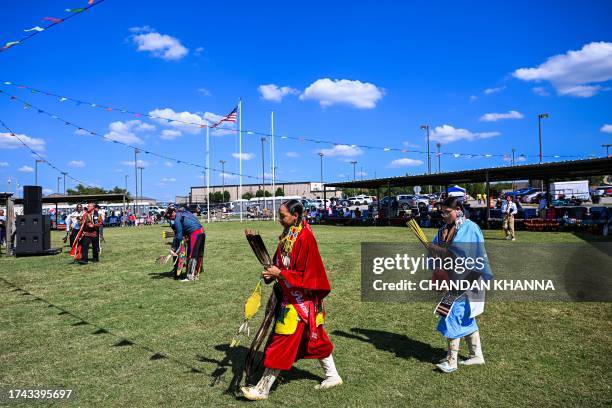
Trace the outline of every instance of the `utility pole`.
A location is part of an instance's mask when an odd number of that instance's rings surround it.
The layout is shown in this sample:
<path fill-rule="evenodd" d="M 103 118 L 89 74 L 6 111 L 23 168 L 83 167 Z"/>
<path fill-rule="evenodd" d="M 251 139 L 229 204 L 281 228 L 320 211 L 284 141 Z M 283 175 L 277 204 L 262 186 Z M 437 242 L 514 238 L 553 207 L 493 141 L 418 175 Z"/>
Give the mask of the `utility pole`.
<path fill-rule="evenodd" d="M 441 173 L 441 154 L 440 152 L 441 144 L 439 141 L 436 145 L 437 147 L 438 165 L 438 173 Z"/>
<path fill-rule="evenodd" d="M 606 149 L 606 157 L 609 157 L 609 149 L 611 145 L 612 147 L 612 144 L 603 144 L 602 147 Z"/>
<path fill-rule="evenodd" d="M 57 179 L 57 194 L 60 194 L 60 186 L 61 176 L 58 176 Z"/>

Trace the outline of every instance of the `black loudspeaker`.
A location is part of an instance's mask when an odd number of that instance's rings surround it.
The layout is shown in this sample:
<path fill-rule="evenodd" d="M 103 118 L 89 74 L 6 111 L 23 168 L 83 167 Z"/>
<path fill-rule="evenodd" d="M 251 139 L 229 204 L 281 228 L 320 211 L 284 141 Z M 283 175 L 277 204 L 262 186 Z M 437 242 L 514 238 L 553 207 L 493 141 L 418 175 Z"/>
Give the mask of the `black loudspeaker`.
<path fill-rule="evenodd" d="M 50 248 L 50 232 L 21 232 L 17 231 L 16 240 L 16 247 L 15 249 L 16 255 L 28 255 L 41 254 Z"/>
<path fill-rule="evenodd" d="M 25 215 L 34 214 L 42 214 L 42 186 L 24 186 L 23 189 L 24 204 L 23 205 Z"/>
<path fill-rule="evenodd" d="M 41 254 L 50 248 L 50 215 L 34 214 L 16 216 L 16 247 L 15 249 L 16 255 L 30 255 Z"/>
<path fill-rule="evenodd" d="M 21 215 L 17 216 L 16 221 L 16 228 L 18 233 L 41 233 L 50 231 L 50 215 L 34 214 L 29 214 L 27 215 Z"/>

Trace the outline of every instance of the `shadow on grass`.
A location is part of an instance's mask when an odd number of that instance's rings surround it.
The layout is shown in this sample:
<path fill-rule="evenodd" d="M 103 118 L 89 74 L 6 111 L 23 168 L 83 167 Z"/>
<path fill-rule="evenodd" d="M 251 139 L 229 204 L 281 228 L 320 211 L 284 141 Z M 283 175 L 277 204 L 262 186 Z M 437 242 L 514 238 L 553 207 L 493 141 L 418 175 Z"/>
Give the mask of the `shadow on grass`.
<path fill-rule="evenodd" d="M 97 329 L 91 335 L 108 335 L 114 337 L 117 341 L 110 347 L 136 347 L 146 354 L 151 361 L 167 359 L 178 365 L 188 369 L 188 372 L 195 374 L 202 374 L 201 370 L 195 367 L 190 362 L 185 362 L 168 354 L 154 350 L 146 345 L 130 340 L 119 335 L 108 329 L 86 320 L 78 315 L 71 312 L 43 298 L 30 293 L 4 278 L 0 276 L 0 283 L 3 283 L 6 287 L 10 287 L 12 292 L 19 292 L 25 296 L 29 295 L 46 304 L 48 309 L 55 309 L 59 311 L 58 316 L 62 316 L 67 315 L 78 320 L 70 325 L 71 327 L 88 326 Z"/>
<path fill-rule="evenodd" d="M 167 272 L 153 272 L 148 274 L 151 278 L 152 279 L 162 279 L 166 278 L 173 279 L 175 278 L 175 274 L 174 271 L 169 271 Z"/>
<path fill-rule="evenodd" d="M 201 355 L 197 355 L 198 361 L 208 363 L 218 364 L 211 374 L 212 380 L 210 385 L 211 387 L 226 381 L 226 374 L 231 370 L 231 378 L 228 386 L 224 393 L 232 395 L 243 400 L 240 390 L 244 377 L 244 371 L 245 359 L 249 349 L 243 346 L 233 347 L 229 347 L 229 344 L 221 344 L 214 347 L 215 349 L 225 353 L 225 357 L 220 360 L 212 359 Z M 306 379 L 310 379 L 322 382 L 322 378 L 305 370 L 293 367 L 289 370 L 281 373 L 278 381 L 274 384 L 273 390 L 280 384 L 285 384 L 295 380 Z M 257 369 L 254 377 L 258 379 L 263 371 L 261 362 L 263 357 L 263 352 L 258 352 L 255 359 Z"/>
<path fill-rule="evenodd" d="M 331 334 L 372 344 L 377 349 L 393 353 L 398 357 L 406 359 L 410 359 L 414 358 L 420 361 L 429 363 L 436 362 L 445 355 L 446 351 L 441 348 L 433 347 L 426 343 L 412 339 L 404 335 L 394 333 L 386 331 L 375 330 L 359 328 L 352 328 L 350 333 L 337 330 Z"/>

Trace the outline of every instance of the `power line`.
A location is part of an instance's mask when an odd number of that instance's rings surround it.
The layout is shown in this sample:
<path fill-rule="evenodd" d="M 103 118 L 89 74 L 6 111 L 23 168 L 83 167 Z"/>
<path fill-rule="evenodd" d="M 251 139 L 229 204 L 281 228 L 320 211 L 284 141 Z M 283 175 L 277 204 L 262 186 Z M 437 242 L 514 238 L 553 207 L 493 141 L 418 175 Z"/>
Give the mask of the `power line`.
<path fill-rule="evenodd" d="M 99 137 L 112 142 L 146 154 L 181 164 L 192 166 L 203 169 L 207 169 L 213 171 L 221 173 L 223 171 L 212 167 L 208 168 L 199 164 L 171 157 L 123 142 L 117 140 L 90 130 L 84 127 L 71 122 L 57 115 L 51 113 L 35 105 L 31 104 L 26 101 L 8 93 L 0 91 L 0 95 L 3 94 L 8 96 L 12 100 L 16 100 L 24 104 L 24 108 L 28 109 L 32 108 L 37 110 L 39 114 L 44 114 L 78 130 L 84 131 L 91 135 Z M 224 173 L 248 178 L 257 180 L 261 177 L 225 171 Z M 288 182 L 284 180 L 278 180 L 284 182 Z"/>
<path fill-rule="evenodd" d="M 70 101 L 74 103 L 78 106 L 86 106 L 93 108 L 101 109 L 108 112 L 117 112 L 131 115 L 137 118 L 145 117 L 151 119 L 165 121 L 169 124 L 173 123 L 204 128 L 208 126 L 207 124 L 193 122 L 160 116 L 153 115 L 145 113 L 82 100 L 42 90 L 26 85 L 20 84 L 16 84 L 10 81 L 3 81 L 4 85 L 14 86 L 20 89 L 26 89 L 35 94 L 39 93 L 46 96 L 55 98 L 60 102 Z M 411 153 L 427 155 L 427 151 L 415 150 L 395 147 L 373 146 L 360 144 L 356 144 L 319 139 L 282 135 L 276 135 L 276 138 L 305 142 L 335 146 L 345 146 L 370 150 L 391 151 L 403 153 Z M 449 152 L 441 152 L 440 154 L 444 156 L 452 156 L 455 158 L 473 158 L 480 157 L 487 158 L 496 157 L 505 158 L 508 154 L 465 153 Z M 226 127 L 211 127 L 211 129 L 229 131 L 233 133 L 242 133 L 248 135 L 252 135 L 268 137 L 272 137 L 270 133 L 244 129 L 240 130 Z M 547 158 L 581 158 L 585 156 L 573 155 L 546 155 Z M 540 155 L 533 155 L 519 154 L 519 157 L 529 158 L 530 157 L 536 158 Z"/>
<path fill-rule="evenodd" d="M 15 138 L 25 147 L 29 150 L 37 157 L 43 162 L 55 170 L 59 173 L 66 176 L 76 182 L 88 187 L 97 187 L 96 185 L 90 184 L 74 177 L 60 169 L 43 156 L 39 154 L 36 150 L 31 147 L 10 128 L 0 118 L 0 124 L 4 129 L 8 131 L 10 136 Z"/>

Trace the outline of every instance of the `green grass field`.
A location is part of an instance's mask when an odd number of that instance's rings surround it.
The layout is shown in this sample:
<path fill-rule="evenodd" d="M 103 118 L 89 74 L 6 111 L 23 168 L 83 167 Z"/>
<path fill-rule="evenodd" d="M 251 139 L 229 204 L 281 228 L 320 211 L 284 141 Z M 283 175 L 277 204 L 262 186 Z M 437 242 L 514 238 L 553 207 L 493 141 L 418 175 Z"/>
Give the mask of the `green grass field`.
<path fill-rule="evenodd" d="M 81 266 L 72 264 L 68 255 L 22 258 L 0 258 L 0 387 L 21 388 L 73 388 L 76 396 L 69 404 L 80 406 L 236 406 L 248 404 L 232 391 L 240 376 L 246 349 L 243 345 L 230 350 L 229 343 L 242 318 L 243 303 L 257 282 L 260 268 L 243 235 L 244 227 L 258 228 L 270 248 L 281 230 L 277 223 L 234 223 L 211 224 L 207 229 L 205 269 L 198 283 L 176 282 L 164 274 L 170 267 L 154 265 L 154 259 L 166 250 L 159 226 L 127 229 L 106 229 L 100 264 Z M 312 389 L 323 373 L 316 361 L 302 360 L 285 373 L 268 400 L 259 406 L 461 406 L 608 406 L 612 403 L 610 357 L 612 349 L 612 305 L 608 303 L 514 303 L 490 302 L 479 320 L 486 362 L 485 367 L 462 367 L 456 374 L 444 375 L 434 371 L 433 362 L 444 356 L 444 341 L 436 330 L 432 303 L 361 303 L 360 298 L 360 242 L 388 242 L 415 241 L 407 229 L 314 226 L 315 232 L 333 289 L 327 300 L 328 319 L 326 327 L 335 346 L 334 357 L 346 384 L 324 392 Z M 518 233 L 522 242 L 579 242 L 583 239 L 568 233 Z M 500 231 L 486 231 L 486 238 L 499 238 Z M 61 244 L 59 232 L 52 235 L 56 246 Z M 257 327 L 262 316 L 261 310 L 252 325 Z"/>

